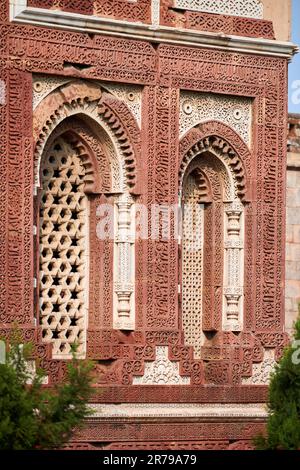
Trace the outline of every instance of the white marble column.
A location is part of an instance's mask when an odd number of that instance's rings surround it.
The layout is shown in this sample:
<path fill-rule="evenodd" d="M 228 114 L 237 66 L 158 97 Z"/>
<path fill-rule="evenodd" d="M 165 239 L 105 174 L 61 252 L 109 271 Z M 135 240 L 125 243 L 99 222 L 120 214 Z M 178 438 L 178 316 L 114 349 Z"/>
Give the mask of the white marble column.
<path fill-rule="evenodd" d="M 133 200 L 129 194 L 122 194 L 116 204 L 116 231 L 114 251 L 114 303 L 113 326 L 115 329 L 134 330 L 135 326 L 134 297 L 135 266 L 134 239 L 134 234 L 135 218 Z"/>
<path fill-rule="evenodd" d="M 224 279 L 224 304 L 223 329 L 229 331 L 241 331 L 243 326 L 243 304 L 244 276 L 243 272 L 244 266 L 244 232 L 243 227 L 244 221 L 243 206 L 238 200 L 225 205 L 225 228 Z"/>

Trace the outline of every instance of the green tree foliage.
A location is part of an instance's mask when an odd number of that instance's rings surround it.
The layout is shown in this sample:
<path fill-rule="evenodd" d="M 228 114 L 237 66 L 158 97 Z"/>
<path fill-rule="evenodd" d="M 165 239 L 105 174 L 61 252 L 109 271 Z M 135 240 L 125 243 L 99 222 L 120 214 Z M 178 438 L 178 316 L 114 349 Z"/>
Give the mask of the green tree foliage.
<path fill-rule="evenodd" d="M 255 441 L 257 449 L 280 450 L 295 450 L 300 449 L 300 318 L 295 325 L 295 333 L 294 340 L 291 344 L 285 351 L 271 378 L 269 393 L 269 415 L 267 423 L 267 437 L 259 436 Z"/>
<path fill-rule="evenodd" d="M 77 359 L 75 349 L 73 353 L 73 359 L 68 363 L 66 379 L 64 383 L 50 389 L 43 386 L 44 372 L 38 368 L 34 374 L 29 369 L 28 363 L 32 348 L 30 344 L 22 345 L 19 339 L 15 333 L 10 345 L 5 364 L 0 364 L 0 450 L 19 450 L 59 448 L 69 440 L 75 427 L 79 426 L 85 417 L 90 414 L 87 403 L 93 392 L 92 383 L 92 363 Z"/>

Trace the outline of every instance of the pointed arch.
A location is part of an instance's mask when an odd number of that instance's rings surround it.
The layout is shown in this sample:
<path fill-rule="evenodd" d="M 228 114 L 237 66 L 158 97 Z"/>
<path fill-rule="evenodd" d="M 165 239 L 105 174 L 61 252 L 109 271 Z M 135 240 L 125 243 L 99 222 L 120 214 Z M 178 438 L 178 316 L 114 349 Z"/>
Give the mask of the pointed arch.
<path fill-rule="evenodd" d="M 128 130 L 123 124 L 121 116 L 130 112 L 106 93 L 97 84 L 78 81 L 61 85 L 44 98 L 36 108 L 34 114 L 35 156 L 35 178 L 36 188 L 42 192 L 40 203 L 40 282 L 41 323 L 45 342 L 53 342 L 55 358 L 63 358 L 70 353 L 70 344 L 75 341 L 79 341 L 82 354 L 85 353 L 86 334 L 88 321 L 89 273 L 89 248 L 90 238 L 88 217 L 90 196 L 103 195 L 109 197 L 113 213 L 110 221 L 114 226 L 113 242 L 105 245 L 109 252 L 113 310 L 110 327 L 124 329 L 134 329 L 134 274 L 135 270 L 134 241 L 131 236 L 134 222 L 132 215 L 134 196 L 137 190 L 136 181 L 136 155 L 139 151 L 139 137 L 130 138 Z M 56 272 L 62 267 L 74 273 L 67 272 L 65 276 Z M 72 171 L 64 166 L 68 164 L 77 169 L 78 174 L 73 175 Z M 73 200 L 77 199 L 76 210 L 69 207 Z M 135 124 L 128 117 L 131 133 Z M 93 218 L 98 209 L 93 202 Z M 130 259 L 130 266 L 125 265 L 123 259 Z M 71 220 L 63 220 L 69 214 Z M 80 282 L 76 284 L 74 280 L 76 276 Z M 82 302 L 78 302 L 78 291 Z M 86 207 L 80 207 L 79 200 Z M 72 233 L 65 233 L 69 227 Z M 61 299 L 61 291 L 66 302 Z M 56 224 L 53 232 L 53 220 Z M 113 265 L 118 267 L 113 271 Z M 71 260 L 65 258 L 69 255 Z"/>

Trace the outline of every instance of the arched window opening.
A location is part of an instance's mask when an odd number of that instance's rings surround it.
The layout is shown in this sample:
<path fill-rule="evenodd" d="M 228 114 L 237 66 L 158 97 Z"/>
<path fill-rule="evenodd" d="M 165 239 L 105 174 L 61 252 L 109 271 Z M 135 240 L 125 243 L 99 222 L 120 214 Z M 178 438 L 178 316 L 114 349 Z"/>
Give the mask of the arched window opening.
<path fill-rule="evenodd" d="M 41 170 L 41 192 L 39 217 L 40 221 L 40 255 L 39 268 L 40 276 L 39 287 L 40 309 L 40 321 L 42 328 L 43 341 L 53 343 L 53 358 L 65 358 L 70 356 L 72 344 L 76 343 L 78 355 L 84 356 L 86 345 L 86 337 L 88 302 L 88 248 L 89 202 L 84 190 L 85 186 L 85 168 L 76 151 L 65 137 L 58 137 L 53 143 L 43 158 Z"/>
<path fill-rule="evenodd" d="M 183 216 L 182 258 L 181 269 L 182 299 L 182 322 L 186 345 L 193 346 L 195 358 L 201 358 L 201 350 L 213 333 L 219 331 L 242 331 L 243 325 L 244 261 L 244 207 L 238 196 L 235 176 L 228 166 L 212 151 L 207 150 L 196 154 L 190 160 L 184 172 L 181 189 Z"/>

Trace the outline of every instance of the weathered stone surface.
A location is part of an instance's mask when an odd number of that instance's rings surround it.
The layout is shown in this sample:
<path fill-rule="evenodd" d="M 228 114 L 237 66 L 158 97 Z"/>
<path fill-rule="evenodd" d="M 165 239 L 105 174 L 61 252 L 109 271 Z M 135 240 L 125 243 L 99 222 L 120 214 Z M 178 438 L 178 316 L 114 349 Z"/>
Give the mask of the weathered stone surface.
<path fill-rule="evenodd" d="M 93 400 L 99 406 L 126 403 L 139 409 L 152 404 L 170 405 L 171 415 L 154 421 L 141 416 L 93 420 L 76 436 L 74 444 L 92 448 L 95 443 L 112 448 L 165 448 L 247 448 L 253 436 L 263 430 L 265 415 L 257 416 L 256 405 L 266 402 L 269 374 L 287 342 L 284 326 L 284 277 L 287 74 L 287 60 L 294 48 L 273 40 L 273 25 L 262 19 L 225 15 L 180 13 L 172 11 L 171 1 L 129 0 L 30 0 L 30 5 L 50 11 L 26 11 L 47 22 L 47 26 L 27 24 L 24 17 L 8 23 L 8 1 L 0 4 L 0 147 L 1 151 L 0 174 L 0 335 L 7 337 L 15 321 L 20 325 L 24 341 L 31 340 L 35 346 L 32 360 L 39 359 L 52 385 L 63 381 L 71 345 L 77 338 L 81 354 L 94 359 L 95 393 Z M 294 241 L 294 229 L 300 225 L 298 202 L 300 178 L 295 172 L 290 175 L 288 225 L 293 230 L 287 250 L 289 275 L 287 289 L 288 327 L 299 290 L 297 277 L 299 250 Z M 158 207 L 167 213 L 171 207 L 170 226 L 174 230 L 178 205 L 184 208 L 184 236 L 179 238 L 176 229 L 165 238 L 163 216 L 146 219 L 146 236 L 135 239 L 135 202 L 145 208 L 146 215 Z M 174 424 L 174 410 L 180 403 L 208 407 L 201 423 L 181 411 Z M 209 405 L 236 405 L 238 412 L 217 415 Z M 203 248 L 194 251 L 189 238 L 188 228 L 193 227 Z M 245 36 L 228 39 L 218 33 L 223 24 L 226 34 L 239 33 Z M 107 237 L 99 235 L 101 225 L 113 226 Z M 173 28 L 186 19 L 193 30 Z M 93 31 L 88 30 L 92 5 L 95 14 Z M 87 17 L 77 16 L 77 33 L 72 28 L 76 11 Z M 192 201 L 192 214 L 187 214 L 187 202 Z M 201 221 L 197 220 L 197 207 L 201 204 Z M 148 28 L 155 15 L 156 29 Z M 114 223 L 105 219 L 109 212 Z M 59 16 L 59 22 L 48 27 Z M 212 93 L 213 100 L 204 99 Z"/>
<path fill-rule="evenodd" d="M 286 330 L 290 333 L 292 333 L 293 324 L 299 314 L 298 305 L 300 301 L 300 115 L 290 115 L 289 120 L 288 147 L 288 151 L 287 188 L 287 223 L 286 232 L 287 236 L 286 241 L 286 304 L 285 320 Z"/>

